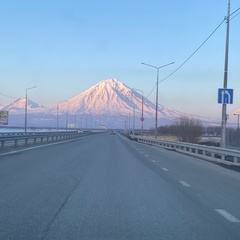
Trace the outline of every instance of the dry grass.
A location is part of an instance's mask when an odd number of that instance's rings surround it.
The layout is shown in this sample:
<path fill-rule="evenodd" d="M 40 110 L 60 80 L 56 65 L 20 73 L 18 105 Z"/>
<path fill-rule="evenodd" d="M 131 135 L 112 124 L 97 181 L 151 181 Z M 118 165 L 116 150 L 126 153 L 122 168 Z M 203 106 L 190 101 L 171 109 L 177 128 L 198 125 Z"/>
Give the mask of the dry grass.
<path fill-rule="evenodd" d="M 159 140 L 166 141 L 178 141 L 178 138 L 175 136 L 165 135 L 161 135 L 161 134 L 157 136 L 158 141 Z M 155 139 L 155 135 L 144 135 L 144 137 L 148 138 Z"/>

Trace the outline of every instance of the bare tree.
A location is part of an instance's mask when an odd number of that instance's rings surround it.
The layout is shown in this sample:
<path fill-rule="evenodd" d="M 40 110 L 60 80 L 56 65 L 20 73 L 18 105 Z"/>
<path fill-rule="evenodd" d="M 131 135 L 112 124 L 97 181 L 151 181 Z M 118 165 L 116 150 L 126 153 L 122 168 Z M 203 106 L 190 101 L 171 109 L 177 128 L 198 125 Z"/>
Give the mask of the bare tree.
<path fill-rule="evenodd" d="M 203 132 L 203 128 L 202 123 L 200 119 L 192 118 L 185 116 L 181 116 L 180 118 L 175 120 L 175 124 L 174 124 L 176 132 L 177 138 L 178 136 L 179 141 L 187 142 L 196 143 L 199 141 L 199 137 L 201 136 Z"/>

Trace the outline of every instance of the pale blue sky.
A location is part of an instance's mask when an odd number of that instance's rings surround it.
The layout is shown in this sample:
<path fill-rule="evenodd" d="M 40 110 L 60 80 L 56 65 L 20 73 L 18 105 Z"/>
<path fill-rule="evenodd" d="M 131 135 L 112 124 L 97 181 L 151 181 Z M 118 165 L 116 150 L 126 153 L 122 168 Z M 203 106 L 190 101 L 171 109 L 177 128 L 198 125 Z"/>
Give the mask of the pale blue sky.
<path fill-rule="evenodd" d="M 221 22 L 227 14 L 227 0 L 203 0 L 199 1 L 187 0 L 169 0 L 165 1 L 155 0 L 90 0 L 86 1 L 76 0 L 44 0 L 38 1 L 28 0 L 0 0 L 0 93 L 15 97 L 24 97 L 26 88 L 37 85 L 36 89 L 29 91 L 29 98 L 42 105 L 47 106 L 76 96 L 102 80 L 116 78 L 130 87 L 140 89 L 153 100 L 155 99 L 155 90 L 150 94 L 156 83 L 156 70 L 142 65 L 141 61 L 157 66 L 161 66 L 173 61 L 176 63 L 160 70 L 160 80 L 165 78 L 185 61 L 203 42 Z M 224 22 L 217 31 L 189 62 L 173 75 L 159 85 L 159 102 L 167 107 L 188 113 L 206 116 L 220 117 L 221 107 L 217 102 L 217 90 L 223 86 L 223 78 L 226 26 Z M 228 87 L 234 89 L 234 104 L 228 107 L 229 113 L 240 108 L 240 14 L 231 20 L 230 31 L 229 72 Z M 231 13 L 240 7 L 239 0 L 231 0 Z M 13 99 L 0 95 L 0 104 L 10 103 Z"/>

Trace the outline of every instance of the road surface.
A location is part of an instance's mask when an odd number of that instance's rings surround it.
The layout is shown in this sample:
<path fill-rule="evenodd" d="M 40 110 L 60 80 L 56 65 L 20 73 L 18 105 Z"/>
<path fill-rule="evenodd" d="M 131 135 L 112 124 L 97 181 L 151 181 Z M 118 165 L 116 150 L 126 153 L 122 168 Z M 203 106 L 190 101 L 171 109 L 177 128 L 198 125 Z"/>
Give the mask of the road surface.
<path fill-rule="evenodd" d="M 0 240 L 25 240 L 53 240 L 76 240 L 153 240 L 157 239 L 170 240 L 174 239 L 191 240 L 199 239 L 240 240 L 240 173 L 202 160 L 171 151 L 135 142 L 119 135 L 100 134 L 77 140 L 37 147 L 8 154 L 0 154 Z"/>

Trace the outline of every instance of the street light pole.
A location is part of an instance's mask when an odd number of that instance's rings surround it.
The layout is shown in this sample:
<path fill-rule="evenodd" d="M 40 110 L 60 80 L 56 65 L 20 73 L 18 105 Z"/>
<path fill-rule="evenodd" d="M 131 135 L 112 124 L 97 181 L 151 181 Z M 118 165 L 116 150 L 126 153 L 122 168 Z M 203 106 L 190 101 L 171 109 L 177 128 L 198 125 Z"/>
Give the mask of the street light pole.
<path fill-rule="evenodd" d="M 133 135 L 135 135 L 135 105 L 133 108 Z"/>
<path fill-rule="evenodd" d="M 27 131 L 27 112 L 28 102 L 27 91 L 31 89 L 36 88 L 36 86 L 32 87 L 26 89 L 25 104 L 25 134 Z"/>
<path fill-rule="evenodd" d="M 59 103 L 57 103 L 57 133 L 59 129 Z"/>
<path fill-rule="evenodd" d="M 57 131 L 59 131 L 59 104 L 66 101 L 66 100 L 62 101 L 61 101 L 57 103 Z"/>
<path fill-rule="evenodd" d="M 140 119 L 142 123 L 141 128 L 141 136 L 143 136 L 143 124 L 144 120 L 143 113 L 143 104 L 144 106 L 143 99 L 143 91 L 138 89 L 133 88 L 133 90 L 140 91 L 142 94 L 142 104 L 141 115 L 141 119 Z"/>
<path fill-rule="evenodd" d="M 159 76 L 159 69 L 165 67 L 169 65 L 174 64 L 174 62 L 170 62 L 172 63 L 169 63 L 165 65 L 158 67 L 154 66 L 149 64 L 143 63 L 142 64 L 147 66 L 150 67 L 157 69 L 157 76 L 156 91 L 156 105 L 155 120 L 155 138 L 157 138 L 157 128 L 158 112 L 158 92 Z"/>
<path fill-rule="evenodd" d="M 68 129 L 68 113 L 69 115 L 68 110 L 68 106 L 67 104 L 67 108 L 66 119 L 66 132 Z"/>
<path fill-rule="evenodd" d="M 142 93 L 142 110 L 141 123 L 142 121 L 141 130 L 141 134 L 143 138 L 143 124 L 144 120 L 143 113 L 143 91 Z"/>
<path fill-rule="evenodd" d="M 158 114 L 158 89 L 159 75 L 159 68 L 157 68 L 157 76 L 156 91 L 156 104 L 155 119 L 155 137 L 157 140 L 157 128 Z"/>

